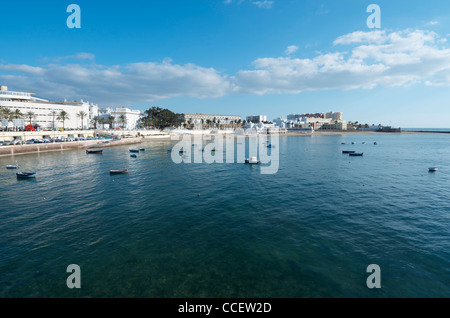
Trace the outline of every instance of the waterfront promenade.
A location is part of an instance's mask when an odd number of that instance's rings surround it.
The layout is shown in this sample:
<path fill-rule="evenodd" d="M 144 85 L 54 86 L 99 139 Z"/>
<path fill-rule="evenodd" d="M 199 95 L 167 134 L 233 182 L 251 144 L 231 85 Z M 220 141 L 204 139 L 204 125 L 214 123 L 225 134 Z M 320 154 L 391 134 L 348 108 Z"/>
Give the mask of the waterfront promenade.
<path fill-rule="evenodd" d="M 125 138 L 118 140 L 84 140 L 69 142 L 63 142 L 43 143 L 31 144 L 8 146 L 4 146 L 0 147 L 0 157 L 3 156 L 19 155 L 33 153 L 68 150 L 82 148 L 100 148 L 124 145 L 128 144 L 132 144 L 141 143 L 144 137 L 133 137 L 131 138 Z"/>

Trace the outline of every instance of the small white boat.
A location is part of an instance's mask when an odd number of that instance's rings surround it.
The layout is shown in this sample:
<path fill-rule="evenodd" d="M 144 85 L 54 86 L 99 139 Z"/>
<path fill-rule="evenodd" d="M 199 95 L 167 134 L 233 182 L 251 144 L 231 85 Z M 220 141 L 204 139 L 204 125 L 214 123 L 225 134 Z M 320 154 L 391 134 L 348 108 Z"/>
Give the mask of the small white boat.
<path fill-rule="evenodd" d="M 258 162 L 257 157 L 254 156 L 250 158 L 245 160 L 245 163 L 248 164 L 259 164 L 259 160 Z"/>
<path fill-rule="evenodd" d="M 430 167 L 429 170 L 429 172 L 434 172 L 438 171 L 438 168 L 436 167 Z"/>
<path fill-rule="evenodd" d="M 18 169 L 19 166 L 17 165 L 6 165 L 6 169 Z"/>

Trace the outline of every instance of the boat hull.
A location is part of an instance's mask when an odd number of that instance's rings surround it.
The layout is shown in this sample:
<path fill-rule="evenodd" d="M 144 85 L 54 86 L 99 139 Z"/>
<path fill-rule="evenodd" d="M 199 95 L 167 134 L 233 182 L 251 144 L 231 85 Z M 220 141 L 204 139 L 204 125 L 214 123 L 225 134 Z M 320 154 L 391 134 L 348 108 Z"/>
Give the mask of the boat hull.
<path fill-rule="evenodd" d="M 36 173 L 27 173 L 21 172 L 23 173 L 16 173 L 17 178 L 23 179 L 34 178 L 36 177 Z"/>
<path fill-rule="evenodd" d="M 110 174 L 112 175 L 119 174 L 126 174 L 130 171 L 127 169 L 123 170 L 110 170 Z"/>

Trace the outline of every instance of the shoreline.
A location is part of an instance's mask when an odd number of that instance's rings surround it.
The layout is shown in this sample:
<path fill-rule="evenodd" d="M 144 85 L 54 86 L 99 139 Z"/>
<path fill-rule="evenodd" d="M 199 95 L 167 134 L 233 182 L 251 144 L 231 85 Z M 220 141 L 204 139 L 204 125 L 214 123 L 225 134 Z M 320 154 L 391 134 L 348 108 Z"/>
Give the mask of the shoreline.
<path fill-rule="evenodd" d="M 144 139 L 141 137 L 136 137 L 134 138 L 128 138 L 117 140 L 112 140 L 106 143 L 96 140 L 81 141 L 69 142 L 49 143 L 17 145 L 13 146 L 4 146 L 0 147 L 0 157 L 42 153 L 48 152 L 63 151 L 78 149 L 103 148 L 124 145 L 141 143 Z"/>
<path fill-rule="evenodd" d="M 36 144 L 26 145 L 4 146 L 0 146 L 0 157 L 21 155 L 70 150 L 76 149 L 103 148 L 131 144 L 135 144 L 145 142 L 149 142 L 174 141 L 173 136 L 167 135 L 157 135 L 153 136 L 145 136 L 126 138 L 119 140 L 113 140 L 106 143 L 96 140 L 69 142 Z M 282 134 L 244 135 L 233 135 L 234 138 L 241 137 L 252 137 L 263 136 L 268 137 L 277 135 L 278 136 L 321 136 L 344 135 L 407 135 L 440 134 L 450 134 L 450 131 L 413 131 L 391 132 L 361 131 L 316 131 L 312 133 L 307 133 L 300 131 L 291 131 Z M 218 135 L 204 134 L 205 136 L 209 136 L 213 138 Z"/>

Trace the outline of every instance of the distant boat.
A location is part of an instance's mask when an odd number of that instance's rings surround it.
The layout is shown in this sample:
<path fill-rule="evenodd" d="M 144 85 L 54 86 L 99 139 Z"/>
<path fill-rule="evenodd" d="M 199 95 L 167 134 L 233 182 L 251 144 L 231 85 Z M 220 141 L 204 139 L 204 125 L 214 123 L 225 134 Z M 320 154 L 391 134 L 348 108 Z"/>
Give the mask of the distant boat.
<path fill-rule="evenodd" d="M 103 150 L 99 149 L 87 149 L 86 152 L 88 154 L 102 154 L 103 152 Z"/>
<path fill-rule="evenodd" d="M 18 169 L 19 166 L 17 165 L 6 165 L 6 169 Z"/>
<path fill-rule="evenodd" d="M 110 174 L 126 174 L 130 171 L 128 169 L 125 169 L 121 170 L 110 170 Z"/>
<path fill-rule="evenodd" d="M 355 144 L 355 142 L 352 142 L 352 144 Z"/>
<path fill-rule="evenodd" d="M 436 167 L 430 167 L 429 170 L 429 172 L 434 172 L 438 171 L 438 168 Z"/>
<path fill-rule="evenodd" d="M 130 156 L 130 157 L 135 158 L 137 158 L 137 155 L 134 153 L 133 152 Z"/>
<path fill-rule="evenodd" d="M 139 151 L 145 151 L 145 148 L 139 148 Z"/>
<path fill-rule="evenodd" d="M 345 150 L 341 152 L 344 154 L 352 154 L 357 152 L 355 151 L 351 151 Z"/>
<path fill-rule="evenodd" d="M 362 142 L 362 144 L 365 144 L 365 142 Z"/>
<path fill-rule="evenodd" d="M 36 177 L 36 173 L 34 172 L 22 172 L 20 173 L 16 173 L 17 178 L 34 178 Z"/>
<path fill-rule="evenodd" d="M 275 146 L 271 144 L 267 145 L 267 148 L 274 148 Z"/>
<path fill-rule="evenodd" d="M 245 160 L 245 163 L 248 164 L 259 164 L 259 160 L 258 162 L 257 157 L 254 156 L 250 158 Z"/>
<path fill-rule="evenodd" d="M 343 142 L 342 141 L 341 145 L 345 145 L 347 143 Z"/>
<path fill-rule="evenodd" d="M 129 152 L 132 153 L 139 153 L 139 149 L 130 149 Z"/>
<path fill-rule="evenodd" d="M 377 145 L 377 142 L 374 142 L 374 145 Z"/>
<path fill-rule="evenodd" d="M 363 156 L 363 153 L 349 153 L 349 156 Z"/>
<path fill-rule="evenodd" d="M 214 148 L 210 151 L 219 151 L 219 149 L 215 148 Z"/>

